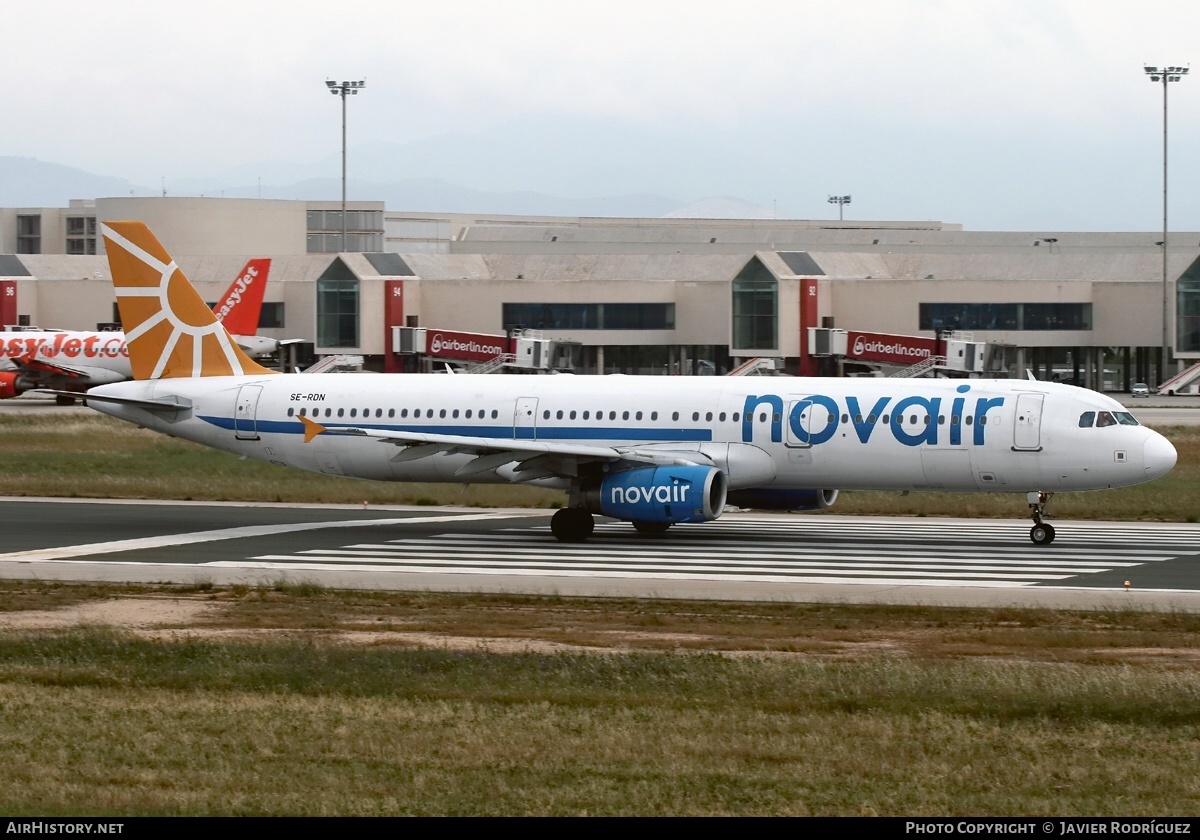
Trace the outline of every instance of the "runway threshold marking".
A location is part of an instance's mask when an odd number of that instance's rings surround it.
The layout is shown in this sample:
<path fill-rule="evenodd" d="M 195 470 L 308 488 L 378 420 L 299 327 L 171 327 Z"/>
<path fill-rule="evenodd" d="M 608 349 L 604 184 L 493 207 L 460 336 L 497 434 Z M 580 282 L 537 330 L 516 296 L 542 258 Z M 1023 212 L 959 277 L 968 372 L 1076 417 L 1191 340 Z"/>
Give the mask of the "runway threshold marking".
<path fill-rule="evenodd" d="M 1075 545 L 1035 548 L 1013 539 L 998 545 L 994 538 L 1009 529 L 1009 523 L 980 524 L 967 529 L 958 524 L 905 522 L 903 528 L 814 528 L 794 523 L 780 528 L 777 520 L 745 520 L 717 526 L 699 525 L 663 540 L 640 539 L 620 523 L 597 523 L 594 540 L 576 545 L 553 542 L 546 527 L 510 528 L 490 533 L 443 533 L 427 538 L 403 537 L 380 543 L 357 543 L 334 548 L 313 548 L 289 554 L 262 554 L 243 561 L 214 561 L 211 566 L 287 570 L 391 571 L 417 573 L 653 579 L 851 583 L 901 585 L 1023 587 L 1056 583 L 1089 575 L 1170 560 L 1187 552 L 1200 532 L 1196 527 L 1170 528 L 1150 539 L 1152 528 L 1125 527 L 1100 534 L 1075 535 Z M 1124 546 L 1133 535 L 1141 547 Z"/>
<path fill-rule="evenodd" d="M 0 562 L 38 562 L 68 560 L 72 558 L 137 550 L 169 547 L 207 542 L 331 528 L 348 528 L 407 524 L 411 525 L 458 521 L 512 518 L 516 516 L 544 516 L 543 510 L 533 513 L 490 513 L 352 520 L 343 520 L 239 527 L 69 546 L 13 552 L 0 554 Z"/>

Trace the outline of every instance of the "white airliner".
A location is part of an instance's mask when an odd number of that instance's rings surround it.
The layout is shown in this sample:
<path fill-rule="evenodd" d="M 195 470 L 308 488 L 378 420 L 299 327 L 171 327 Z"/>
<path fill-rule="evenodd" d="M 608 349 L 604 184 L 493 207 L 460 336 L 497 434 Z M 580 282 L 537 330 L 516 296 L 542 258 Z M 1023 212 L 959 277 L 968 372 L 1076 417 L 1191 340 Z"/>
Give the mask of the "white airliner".
<path fill-rule="evenodd" d="M 1033 542 L 1046 545 L 1055 531 L 1044 519 L 1046 500 L 1056 491 L 1094 490 L 1142 483 L 1167 473 L 1176 464 L 1176 449 L 1159 434 L 1140 425 L 1118 402 L 1093 391 L 1053 383 L 1014 380 L 770 378 L 714 377 L 279 374 L 261 367 L 242 354 L 149 230 L 139 222 L 112 222 L 103 231 L 136 381 L 100 386 L 88 392 L 88 405 L 132 423 L 248 457 L 327 474 L 388 481 L 524 483 L 566 489 L 570 504 L 552 517 L 552 532 L 562 541 L 584 540 L 592 531 L 594 513 L 629 521 L 641 532 L 662 532 L 673 524 L 715 520 L 727 505 L 802 511 L 832 506 L 840 489 L 1024 492 L 1031 509 Z"/>
<path fill-rule="evenodd" d="M 24 330 L 13 332 L 0 332 L 0 399 L 15 397 L 29 390 L 50 388 L 65 391 L 82 392 L 96 385 L 129 380 L 131 372 L 125 337 L 120 331 L 99 332 L 55 330 Z M 256 257 L 246 263 L 214 309 L 240 347 L 253 358 L 261 358 L 275 353 L 283 342 L 256 334 L 271 260 Z M 71 401 L 70 395 L 60 395 L 62 400 Z"/>

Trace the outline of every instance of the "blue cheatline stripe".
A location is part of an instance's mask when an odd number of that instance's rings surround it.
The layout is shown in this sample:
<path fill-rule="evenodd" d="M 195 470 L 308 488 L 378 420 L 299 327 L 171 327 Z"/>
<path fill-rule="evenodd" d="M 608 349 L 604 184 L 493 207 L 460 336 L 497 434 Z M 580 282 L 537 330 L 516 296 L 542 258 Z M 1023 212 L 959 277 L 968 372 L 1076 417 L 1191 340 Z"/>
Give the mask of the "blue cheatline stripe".
<path fill-rule="evenodd" d="M 567 427 L 541 426 L 536 428 L 504 426 L 433 425 L 397 425 L 372 422 L 369 418 L 359 423 L 329 423 L 312 418 L 328 429 L 365 427 L 387 431 L 463 436 L 493 439 L 500 441 L 508 439 L 549 441 L 560 440 L 678 442 L 707 442 L 713 440 L 712 429 L 614 427 Z M 279 421 L 258 420 L 253 423 L 241 421 L 241 431 L 255 430 L 258 434 L 281 434 L 304 435 L 304 426 L 297 420 Z M 216 416 L 199 416 L 201 420 L 222 429 L 234 431 L 239 425 L 233 418 Z"/>

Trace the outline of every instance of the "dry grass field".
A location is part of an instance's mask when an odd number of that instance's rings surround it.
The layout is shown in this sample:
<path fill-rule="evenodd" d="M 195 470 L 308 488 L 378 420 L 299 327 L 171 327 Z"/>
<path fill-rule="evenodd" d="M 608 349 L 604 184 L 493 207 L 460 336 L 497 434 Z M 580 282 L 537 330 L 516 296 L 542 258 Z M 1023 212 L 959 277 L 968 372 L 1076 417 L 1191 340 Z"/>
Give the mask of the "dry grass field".
<path fill-rule="evenodd" d="M 39 583 L 0 583 L 0 809 L 11 816 L 71 814 L 535 815 L 1189 815 L 1200 806 L 1200 616 L 1159 613 L 605 600 L 438 594 L 333 592 L 310 586 L 125 588 Z"/>

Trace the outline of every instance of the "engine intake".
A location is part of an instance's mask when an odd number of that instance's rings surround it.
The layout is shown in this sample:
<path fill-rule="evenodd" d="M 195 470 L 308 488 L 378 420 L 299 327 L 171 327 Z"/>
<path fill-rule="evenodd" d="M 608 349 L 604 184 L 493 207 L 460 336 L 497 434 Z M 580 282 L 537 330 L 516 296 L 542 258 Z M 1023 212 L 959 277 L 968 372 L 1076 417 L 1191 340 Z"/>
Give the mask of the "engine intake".
<path fill-rule="evenodd" d="M 710 521 L 719 517 L 724 509 L 727 490 L 727 480 L 724 473 L 715 467 L 697 466 L 662 466 L 631 469 L 605 476 L 599 484 L 584 490 L 584 502 L 589 511 L 624 520 L 673 524 Z"/>
<path fill-rule="evenodd" d="M 20 373 L 16 372 L 0 371 L 0 399 L 7 399 L 19 395 L 18 384 Z"/>

